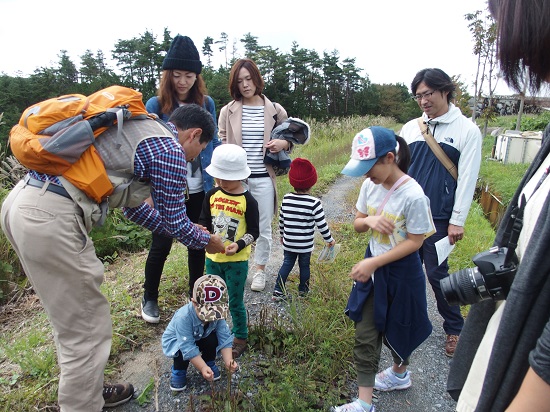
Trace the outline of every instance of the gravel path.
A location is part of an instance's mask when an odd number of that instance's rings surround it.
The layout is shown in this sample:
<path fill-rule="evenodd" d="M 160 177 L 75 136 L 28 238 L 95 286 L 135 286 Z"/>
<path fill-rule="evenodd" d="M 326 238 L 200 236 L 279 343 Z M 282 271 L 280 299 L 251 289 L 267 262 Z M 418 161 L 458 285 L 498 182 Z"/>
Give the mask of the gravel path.
<path fill-rule="evenodd" d="M 428 310 L 434 329 L 430 337 L 414 352 L 409 369 L 411 373 L 412 387 L 404 391 L 381 393 L 375 401 L 378 412 L 425 411 L 450 412 L 454 410 L 455 403 L 445 391 L 450 359 L 444 355 L 445 334 L 441 326 L 442 320 L 436 309 L 434 296 L 428 285 Z M 150 396 L 151 402 L 141 408 L 136 399 L 124 405 L 109 410 L 115 412 L 152 412 L 191 411 L 191 403 L 198 412 L 199 397 L 212 391 L 210 384 L 206 383 L 193 367 L 188 368 L 188 389 L 175 395 L 169 388 L 169 381 L 171 361 L 163 355 L 160 345 L 160 337 L 167 323 L 163 317 L 161 324 L 150 326 L 158 328 L 158 340 L 145 345 L 141 349 L 124 355 L 121 378 L 133 382 L 138 395 L 154 379 L 158 386 L 154 388 Z M 278 241 L 274 241 L 271 259 L 266 268 L 267 278 L 266 287 L 263 292 L 250 292 L 250 277 L 245 288 L 245 299 L 251 323 L 257 323 L 262 308 L 266 307 L 284 316 L 284 306 L 271 302 L 271 294 L 274 286 L 276 275 L 282 261 L 282 249 Z M 322 198 L 324 209 L 328 222 L 351 222 L 355 214 L 353 205 L 346 201 L 346 194 L 358 187 L 360 180 L 341 175 Z M 238 360 L 241 368 L 233 377 L 234 382 L 260 373 L 258 365 L 267 360 L 264 355 L 252 352 L 248 352 Z M 391 365 L 391 357 L 389 351 L 384 347 L 380 366 L 381 370 Z M 223 391 L 227 384 L 225 371 L 222 371 L 222 379 L 214 384 L 214 391 Z M 349 384 L 351 393 L 357 393 L 356 384 L 352 379 Z"/>

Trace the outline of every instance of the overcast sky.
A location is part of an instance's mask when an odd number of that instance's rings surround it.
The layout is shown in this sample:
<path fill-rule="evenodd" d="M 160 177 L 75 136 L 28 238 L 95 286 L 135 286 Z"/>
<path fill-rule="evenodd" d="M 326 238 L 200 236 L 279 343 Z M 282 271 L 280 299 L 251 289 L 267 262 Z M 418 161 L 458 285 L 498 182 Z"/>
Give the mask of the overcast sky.
<path fill-rule="evenodd" d="M 0 0 L 0 72 L 10 75 L 30 75 L 36 68 L 53 66 L 57 63 L 60 50 L 66 50 L 78 68 L 81 55 L 88 49 L 94 53 L 101 49 L 108 59 L 117 41 L 138 37 L 146 31 L 151 31 L 160 42 L 165 26 L 174 37 L 177 33 L 191 37 L 200 51 L 204 40 L 208 35 L 218 41 L 222 32 L 228 33 L 230 44 L 236 39 L 241 55 L 243 50 L 239 41 L 247 32 L 257 37 L 260 45 L 278 48 L 280 52 L 290 52 L 293 40 L 302 48 L 324 53 L 338 50 L 341 58 L 355 58 L 357 67 L 362 68 L 372 83 L 403 83 L 408 86 L 417 71 L 427 67 L 439 67 L 450 75 L 460 75 L 472 92 L 477 63 L 472 53 L 472 38 L 463 15 L 486 8 L 486 0 L 380 0 L 376 1 L 340 0 L 332 2 L 299 0 L 253 1 L 238 0 L 176 1 L 143 1 L 98 0 L 91 2 L 80 2 L 61 0 Z M 509 89 L 502 83 L 496 92 L 508 95 Z"/>

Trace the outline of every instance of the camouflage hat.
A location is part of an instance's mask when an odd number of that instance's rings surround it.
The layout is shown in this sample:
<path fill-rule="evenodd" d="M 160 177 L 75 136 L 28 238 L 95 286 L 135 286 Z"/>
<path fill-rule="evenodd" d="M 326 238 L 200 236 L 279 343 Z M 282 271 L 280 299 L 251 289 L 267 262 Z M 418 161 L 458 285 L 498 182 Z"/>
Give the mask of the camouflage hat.
<path fill-rule="evenodd" d="M 200 319 L 205 322 L 209 322 L 227 318 L 229 309 L 227 287 L 223 279 L 219 276 L 206 274 L 195 281 L 193 292 L 193 297 L 197 305 L 197 314 Z"/>

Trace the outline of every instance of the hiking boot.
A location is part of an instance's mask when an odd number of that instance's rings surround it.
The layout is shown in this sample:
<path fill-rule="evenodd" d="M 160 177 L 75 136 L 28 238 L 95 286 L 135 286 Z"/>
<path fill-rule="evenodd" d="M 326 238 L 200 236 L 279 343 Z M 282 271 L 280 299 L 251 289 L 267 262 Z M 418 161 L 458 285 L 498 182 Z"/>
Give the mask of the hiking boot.
<path fill-rule="evenodd" d="M 337 407 L 333 407 L 329 410 L 332 412 L 365 412 L 365 410 L 362 406 L 358 399 L 354 401 Z M 371 404 L 370 412 L 375 412 L 375 406 Z"/>
<path fill-rule="evenodd" d="M 213 372 L 214 377 L 212 381 L 216 381 L 220 379 L 221 375 L 221 373 L 219 369 L 215 363 L 215 361 L 209 361 L 205 363 L 210 367 Z"/>
<path fill-rule="evenodd" d="M 172 367 L 171 372 L 170 385 L 170 389 L 173 391 L 178 391 L 176 392 L 182 391 L 186 389 L 187 381 L 186 377 L 187 371 L 188 370 L 175 370 L 173 366 Z"/>
<path fill-rule="evenodd" d="M 103 384 L 103 397 L 105 402 L 104 407 L 108 408 L 117 406 L 127 402 L 133 397 L 134 392 L 134 388 L 132 384 L 125 382 L 122 382 L 114 384 Z"/>
<path fill-rule="evenodd" d="M 153 323 L 154 324 L 159 323 L 160 319 L 159 313 L 159 309 L 157 301 L 152 300 L 146 301 L 144 296 L 141 305 L 141 315 L 144 320 L 149 323 Z"/>
<path fill-rule="evenodd" d="M 237 359 L 239 357 L 244 353 L 247 348 L 247 340 L 245 339 L 234 338 L 232 349 L 232 353 L 233 359 Z"/>
<path fill-rule="evenodd" d="M 254 291 L 263 291 L 265 288 L 266 280 L 266 276 L 264 271 L 262 270 L 258 270 L 253 276 L 253 278 L 251 286 L 251 290 Z"/>
<path fill-rule="evenodd" d="M 376 375 L 375 379 L 375 383 L 374 390 L 384 391 L 403 390 L 409 388 L 411 385 L 410 373 L 407 371 L 404 378 L 398 378 L 393 371 L 391 365 L 390 367 L 381 372 Z"/>
<path fill-rule="evenodd" d="M 459 339 L 459 335 L 447 335 L 446 337 L 445 352 L 446 356 L 451 357 L 453 357 Z"/>

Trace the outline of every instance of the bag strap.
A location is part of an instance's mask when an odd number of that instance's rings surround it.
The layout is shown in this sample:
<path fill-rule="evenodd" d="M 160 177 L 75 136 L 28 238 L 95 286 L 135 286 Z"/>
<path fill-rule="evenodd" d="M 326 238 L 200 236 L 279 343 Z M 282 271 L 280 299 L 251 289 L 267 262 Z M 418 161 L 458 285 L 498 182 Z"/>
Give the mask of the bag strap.
<path fill-rule="evenodd" d="M 423 121 L 422 117 L 419 117 L 417 120 L 421 133 L 424 137 L 426 142 L 434 154 L 443 165 L 455 180 L 459 179 L 456 167 L 454 163 L 448 157 L 440 146 L 436 141 L 430 130 L 429 126 Z"/>
<path fill-rule="evenodd" d="M 399 187 L 401 183 L 410 178 L 411 177 L 405 174 L 395 182 L 382 201 L 377 210 L 376 216 L 380 215 L 382 212 L 385 205 L 394 191 Z"/>

